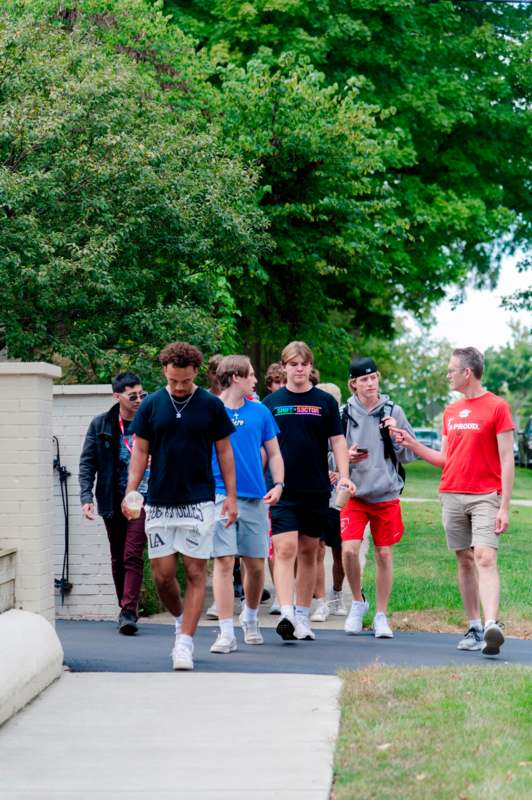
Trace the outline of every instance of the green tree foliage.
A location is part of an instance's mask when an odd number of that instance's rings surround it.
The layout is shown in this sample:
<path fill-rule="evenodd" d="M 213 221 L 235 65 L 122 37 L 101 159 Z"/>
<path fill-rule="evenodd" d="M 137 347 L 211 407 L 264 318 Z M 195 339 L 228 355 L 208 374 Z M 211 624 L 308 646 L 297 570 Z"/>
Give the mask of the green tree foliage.
<path fill-rule="evenodd" d="M 354 81 L 341 92 L 334 86 L 326 86 L 324 77 L 304 59 L 281 56 L 278 68 L 273 70 L 260 57 L 249 62 L 246 68 L 228 66 L 220 71 L 223 114 L 221 123 L 224 140 L 248 163 L 260 166 L 262 177 L 260 204 L 269 221 L 269 231 L 277 247 L 260 258 L 264 274 L 256 276 L 264 285 L 243 284 L 235 287 L 238 305 L 246 312 L 240 331 L 248 346 L 256 342 L 255 361 L 260 365 L 262 352 L 296 335 L 308 339 L 321 359 L 328 359 L 350 347 L 345 332 L 349 327 L 371 332 L 389 329 L 393 292 L 386 266 L 386 250 L 405 233 L 391 201 L 374 176 L 383 171 L 395 144 L 383 141 L 375 122 L 376 109 L 360 101 Z M 344 313 L 344 326 L 337 326 L 330 314 L 334 309 Z M 365 315 L 352 313 L 364 307 Z"/>
<path fill-rule="evenodd" d="M 346 181 L 339 162 L 335 181 L 330 179 L 324 196 L 341 206 L 346 226 L 337 226 L 338 208 L 324 218 L 325 239 L 338 238 L 332 254 L 326 244 L 316 252 L 316 262 L 341 271 L 348 253 L 360 276 L 353 280 L 353 268 L 344 274 L 344 281 L 324 280 L 320 284 L 326 296 L 314 338 L 322 340 L 320 325 L 330 317 L 329 308 L 352 313 L 341 316 L 347 331 L 356 333 L 361 321 L 367 329 L 375 318 L 377 330 L 394 307 L 403 307 L 422 317 L 429 306 L 442 298 L 448 285 L 463 286 L 472 279 L 478 284 L 495 282 L 501 255 L 530 240 L 529 167 L 532 146 L 530 132 L 530 62 L 529 17 L 526 8 L 487 2 L 392 0 L 253 0 L 167 0 L 165 7 L 172 12 L 176 24 L 194 37 L 215 63 L 231 65 L 220 79 L 231 83 L 228 93 L 234 95 L 235 65 L 247 69 L 250 94 L 256 91 L 257 60 L 269 66 L 273 84 L 286 67 L 287 52 L 306 57 L 326 78 L 318 85 L 317 109 L 311 92 L 290 110 L 292 129 L 279 127 L 270 156 L 259 160 L 269 217 L 285 218 L 273 232 L 280 260 L 285 255 L 284 270 L 298 276 L 299 232 L 311 227 L 302 223 L 301 214 L 286 215 L 286 202 L 298 196 L 304 204 L 309 174 L 312 181 L 332 168 L 332 150 L 323 139 L 334 139 L 336 115 L 331 116 L 330 137 L 324 120 L 319 127 L 325 153 L 322 161 L 309 146 L 306 168 L 301 155 L 304 136 L 295 155 L 292 174 L 286 169 L 281 192 L 277 192 L 280 164 L 290 158 L 294 130 L 303 132 L 305 116 L 314 126 L 322 92 L 335 86 L 338 104 L 351 81 L 355 80 L 360 108 L 371 109 L 377 129 L 371 133 L 370 157 L 380 162 L 373 167 L 371 195 L 359 193 L 360 181 L 351 182 L 348 149 Z M 355 212 L 347 219 L 343 210 L 349 203 L 360 206 L 360 225 L 350 228 Z M 276 282 L 279 262 L 262 260 L 269 278 Z M 319 219 L 305 219 L 315 231 L 307 251 L 320 236 Z M 385 235 L 392 231 L 386 209 L 393 208 L 397 228 L 387 242 Z M 349 297 L 351 281 L 367 290 Z M 243 154 L 251 159 L 258 156 L 243 143 Z M 264 121 L 267 132 L 273 129 L 271 118 Z M 369 215 L 364 208 L 368 199 L 373 203 Z M 376 253 L 370 239 L 377 238 Z M 302 79 L 296 68 L 294 81 Z M 291 246 L 298 241 L 297 255 Z M 363 250 L 369 244 L 369 259 Z"/>
<path fill-rule="evenodd" d="M 60 360 L 67 367 L 67 377 L 88 381 L 108 379 L 110 372 L 126 365 L 144 372 L 153 367 L 156 352 L 166 341 L 184 337 L 210 350 L 235 344 L 237 312 L 229 282 L 246 278 L 259 252 L 268 246 L 264 234 L 264 219 L 255 201 L 256 180 L 237 158 L 225 152 L 214 129 L 196 124 L 194 116 L 176 115 L 164 91 L 146 69 L 140 80 L 138 67 L 127 53 L 108 52 L 88 29 L 29 17 L 12 20 L 0 15 L 0 280 L 3 287 L 0 346 L 6 346 L 11 357 Z"/>
<path fill-rule="evenodd" d="M 532 334 L 531 330 L 515 322 L 512 326 L 512 337 L 510 342 L 500 348 L 488 348 L 485 353 L 485 370 L 483 380 L 484 385 L 491 391 L 506 398 L 512 407 L 514 413 L 521 423 L 532 413 Z"/>

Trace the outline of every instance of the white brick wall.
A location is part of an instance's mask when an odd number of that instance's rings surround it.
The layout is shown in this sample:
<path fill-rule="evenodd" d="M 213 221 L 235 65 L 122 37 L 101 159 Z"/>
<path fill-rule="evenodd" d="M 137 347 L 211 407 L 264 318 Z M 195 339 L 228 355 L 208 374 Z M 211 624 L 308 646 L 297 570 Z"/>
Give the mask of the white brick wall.
<path fill-rule="evenodd" d="M 15 606 L 19 608 L 41 614 L 53 623 L 54 611 L 52 546 L 52 529 L 54 512 L 52 462 L 52 380 L 61 376 L 61 368 L 43 363 L 1 362 L 0 367 L 0 549 L 16 548 Z"/>
<path fill-rule="evenodd" d="M 109 547 L 105 529 L 100 516 L 93 521 L 83 519 L 80 506 L 78 477 L 79 459 L 84 438 L 91 419 L 98 414 L 107 411 L 113 403 L 111 385 L 56 385 L 53 394 L 53 432 L 59 441 L 61 462 L 72 475 L 68 478 L 70 528 L 70 560 L 69 579 L 73 586 L 62 607 L 59 591 L 56 589 L 56 614 L 58 618 L 115 618 L 119 612 L 111 573 Z M 55 519 L 54 550 L 53 555 L 55 577 L 61 578 L 64 547 L 64 519 L 61 499 L 59 478 L 56 471 L 54 479 Z"/>

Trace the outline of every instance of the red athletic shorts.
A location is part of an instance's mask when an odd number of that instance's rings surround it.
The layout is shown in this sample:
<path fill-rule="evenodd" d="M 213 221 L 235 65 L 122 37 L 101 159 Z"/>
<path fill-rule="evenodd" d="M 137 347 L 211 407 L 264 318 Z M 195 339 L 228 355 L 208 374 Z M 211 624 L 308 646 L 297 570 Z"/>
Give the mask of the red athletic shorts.
<path fill-rule="evenodd" d="M 399 499 L 375 503 L 368 503 L 354 497 L 346 505 L 340 513 L 341 525 L 341 541 L 362 540 L 366 526 L 369 522 L 375 546 L 380 547 L 393 545 L 400 541 L 404 531 L 404 526 Z"/>

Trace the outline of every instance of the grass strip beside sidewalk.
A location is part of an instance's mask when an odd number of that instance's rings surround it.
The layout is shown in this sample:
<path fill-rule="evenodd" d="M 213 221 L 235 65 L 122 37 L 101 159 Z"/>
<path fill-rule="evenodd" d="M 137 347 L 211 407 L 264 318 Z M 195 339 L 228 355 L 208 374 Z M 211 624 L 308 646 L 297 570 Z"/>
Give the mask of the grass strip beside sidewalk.
<path fill-rule="evenodd" d="M 360 671 L 343 673 L 340 730 L 336 748 L 332 800 L 402 800 L 483 800 L 532 797 L 532 672 L 531 668 L 484 664 L 476 667 L 425 669 L 392 668 L 376 665 Z"/>

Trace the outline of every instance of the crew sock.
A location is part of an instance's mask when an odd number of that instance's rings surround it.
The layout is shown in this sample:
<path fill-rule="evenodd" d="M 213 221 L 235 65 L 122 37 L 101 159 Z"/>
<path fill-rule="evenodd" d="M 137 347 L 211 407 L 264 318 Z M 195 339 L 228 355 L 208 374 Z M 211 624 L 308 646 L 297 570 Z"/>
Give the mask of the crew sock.
<path fill-rule="evenodd" d="M 287 617 L 291 619 L 292 619 L 294 614 L 294 610 L 292 605 L 281 605 L 281 613 L 283 617 Z"/>
<path fill-rule="evenodd" d="M 308 618 L 309 616 L 310 611 L 310 607 L 305 607 L 300 605 L 296 605 L 296 615 L 300 615 Z"/>
<path fill-rule="evenodd" d="M 485 629 L 489 627 L 490 625 L 495 624 L 496 624 L 496 620 L 494 619 L 490 619 L 485 621 Z"/>
<path fill-rule="evenodd" d="M 244 613 L 243 617 L 245 622 L 252 623 L 257 621 L 258 613 L 258 609 L 252 609 L 245 605 L 244 608 Z"/>
<path fill-rule="evenodd" d="M 469 619 L 469 629 L 473 628 L 477 630 L 482 631 L 482 625 L 481 620 L 482 619 L 479 618 L 475 619 Z"/>
<path fill-rule="evenodd" d="M 180 644 L 185 646 L 192 652 L 194 648 L 193 638 L 190 636 L 185 634 L 181 634 L 179 641 L 179 645 Z"/>
<path fill-rule="evenodd" d="M 232 616 L 231 618 L 221 619 L 219 621 L 219 625 L 221 633 L 227 633 L 232 639 L 234 636 L 234 624 Z"/>

